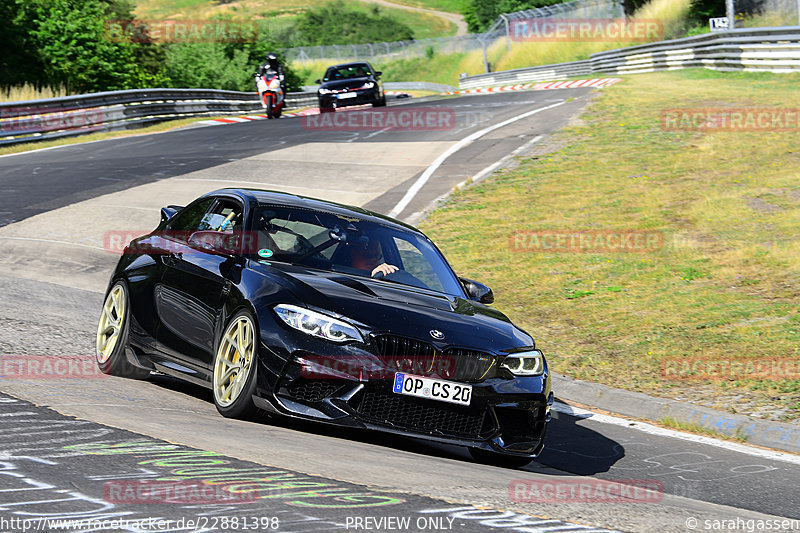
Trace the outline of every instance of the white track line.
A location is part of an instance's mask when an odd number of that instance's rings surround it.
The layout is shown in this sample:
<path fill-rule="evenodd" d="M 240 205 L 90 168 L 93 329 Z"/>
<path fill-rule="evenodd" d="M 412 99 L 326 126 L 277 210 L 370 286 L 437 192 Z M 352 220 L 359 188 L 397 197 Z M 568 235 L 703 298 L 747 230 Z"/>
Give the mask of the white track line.
<path fill-rule="evenodd" d="M 555 402 L 551 410 L 584 419 L 588 418 L 601 423 L 623 427 L 627 429 L 635 429 L 651 435 L 674 438 L 686 441 L 713 446 L 735 452 L 766 459 L 800 465 L 800 456 L 786 453 L 763 449 L 695 434 L 682 432 L 656 426 L 642 422 L 594 412 L 559 402 Z"/>
<path fill-rule="evenodd" d="M 400 201 L 388 214 L 389 217 L 396 217 L 404 210 L 433 174 L 443 163 L 447 158 L 479 138 L 495 130 L 522 119 L 526 118 L 535 114 L 564 104 L 567 101 L 563 100 L 557 103 L 527 112 L 474 133 L 459 141 L 438 157 L 423 173 L 411 187 Z"/>

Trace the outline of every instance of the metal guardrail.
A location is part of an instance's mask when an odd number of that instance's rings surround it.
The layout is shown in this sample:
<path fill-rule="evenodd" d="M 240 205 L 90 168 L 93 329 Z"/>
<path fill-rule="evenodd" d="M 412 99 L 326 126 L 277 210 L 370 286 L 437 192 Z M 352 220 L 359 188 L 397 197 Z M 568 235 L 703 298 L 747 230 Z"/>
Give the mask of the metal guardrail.
<path fill-rule="evenodd" d="M 800 26 L 770 28 L 741 29 L 645 44 L 592 54 L 589 60 L 533 67 L 463 77 L 458 81 L 461 89 L 482 87 L 494 84 L 557 80 L 594 74 L 623 74 L 640 73 L 671 69 L 694 68 L 699 67 L 722 71 L 766 71 L 778 73 L 800 71 Z"/>
<path fill-rule="evenodd" d="M 0 103 L 0 145 L 57 138 L 93 132 L 128 129 L 166 120 L 203 116 L 245 113 L 263 110 L 256 93 L 199 89 L 145 89 L 107 92 L 22 102 Z M 317 104 L 316 92 L 287 93 L 287 109 L 297 108 Z"/>

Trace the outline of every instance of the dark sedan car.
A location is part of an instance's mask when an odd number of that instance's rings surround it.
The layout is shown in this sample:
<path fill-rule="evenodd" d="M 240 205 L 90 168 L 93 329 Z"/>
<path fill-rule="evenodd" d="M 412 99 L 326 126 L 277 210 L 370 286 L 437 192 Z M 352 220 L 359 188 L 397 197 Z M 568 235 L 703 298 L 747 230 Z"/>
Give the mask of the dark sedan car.
<path fill-rule="evenodd" d="M 340 107 L 370 104 L 377 107 L 386 105 L 386 98 L 380 78 L 382 72 L 374 70 L 368 62 L 358 62 L 332 66 L 327 69 L 323 78 L 315 82 L 321 85 L 318 90 L 319 107 L 321 112 L 331 112 Z"/>
<path fill-rule="evenodd" d="M 211 388 L 218 411 L 226 417 L 247 417 L 261 410 L 287 416 L 434 440 L 468 447 L 476 459 L 509 465 L 526 464 L 541 451 L 552 399 L 547 363 L 531 337 L 498 311 L 486 306 L 494 300 L 490 288 L 456 275 L 435 245 L 423 233 L 399 221 L 358 208 L 282 193 L 245 189 L 222 189 L 201 197 L 185 207 L 163 207 L 161 223 L 152 233 L 130 241 L 111 278 L 97 331 L 97 357 L 100 368 L 108 374 L 143 379 L 154 370 Z"/>

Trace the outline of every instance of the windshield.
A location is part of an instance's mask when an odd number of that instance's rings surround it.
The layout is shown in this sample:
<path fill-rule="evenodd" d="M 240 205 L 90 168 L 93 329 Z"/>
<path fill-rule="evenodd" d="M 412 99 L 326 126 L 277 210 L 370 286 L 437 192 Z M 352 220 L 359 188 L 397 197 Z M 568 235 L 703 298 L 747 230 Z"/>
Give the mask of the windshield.
<path fill-rule="evenodd" d="M 422 235 L 349 216 L 343 217 L 330 213 L 281 206 L 261 205 L 254 211 L 254 228 L 257 233 L 257 250 L 252 259 L 270 262 L 285 262 L 314 268 L 366 277 L 376 277 L 387 281 L 421 288 L 460 297 L 464 296 L 463 290 L 448 264 L 435 247 Z M 383 276 L 374 273 L 383 265 L 392 265 L 392 272 Z"/>
<path fill-rule="evenodd" d="M 361 64 L 352 64 L 335 67 L 331 67 L 325 72 L 324 81 L 337 80 L 344 79 L 365 77 L 371 75 L 371 70 L 368 64 L 359 63 Z"/>

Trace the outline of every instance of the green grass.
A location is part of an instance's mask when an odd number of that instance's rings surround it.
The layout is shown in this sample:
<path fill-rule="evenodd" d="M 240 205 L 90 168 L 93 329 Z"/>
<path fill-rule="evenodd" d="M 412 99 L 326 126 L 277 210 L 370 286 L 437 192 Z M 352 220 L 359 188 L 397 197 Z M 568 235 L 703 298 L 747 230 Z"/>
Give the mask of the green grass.
<path fill-rule="evenodd" d="M 739 442 L 746 442 L 748 437 L 739 430 L 733 436 L 722 433 L 698 424 L 679 421 L 671 417 L 666 417 L 659 420 L 658 423 L 663 426 L 681 431 L 693 433 L 708 436 L 719 439 L 729 440 Z"/>
<path fill-rule="evenodd" d="M 590 381 L 665 396 L 687 396 L 711 406 L 754 412 L 781 419 L 800 419 L 800 380 L 741 380 L 689 382 L 662 379 L 660 369 L 663 361 L 699 357 L 726 359 L 800 358 L 800 243 L 796 238 L 800 220 L 799 131 L 663 131 L 660 110 L 679 107 L 800 107 L 800 74 L 725 73 L 703 70 L 687 70 L 631 76 L 602 92 L 583 116 L 584 123 L 566 128 L 555 137 L 565 148 L 523 160 L 517 169 L 499 173 L 490 180 L 456 193 L 422 225 L 464 276 L 486 282 L 496 290 L 498 306 L 535 337 L 556 371 Z M 513 252 L 508 239 L 514 230 L 644 229 L 663 232 L 666 246 L 648 254 Z"/>
<path fill-rule="evenodd" d="M 322 5 L 326 0 L 279 0 L 275 1 L 259 0 L 241 0 L 223 4 L 213 0 L 137 0 L 135 14 L 142 19 L 166 19 L 170 18 L 203 20 L 221 14 L 229 15 L 237 19 L 266 19 L 280 27 L 291 23 L 292 18 L 309 9 Z M 400 9 L 380 7 L 382 11 L 410 27 L 417 39 L 455 35 L 456 25 L 437 16 Z M 353 0 L 348 0 L 347 5 L 366 11 L 373 9 L 375 4 Z"/>
<path fill-rule="evenodd" d="M 190 125 L 199 121 L 215 119 L 216 118 L 230 118 L 231 115 L 221 115 L 217 116 L 211 116 L 190 118 L 167 121 L 133 130 L 93 133 L 58 139 L 24 143 L 5 146 L 0 147 L 0 155 L 4 155 L 60 146 L 76 144 L 101 140 L 167 131 Z"/>
<path fill-rule="evenodd" d="M 461 14 L 463 9 L 468 2 L 468 0 L 389 0 L 393 3 L 406 5 L 421 8 L 448 12 L 457 14 Z"/>

